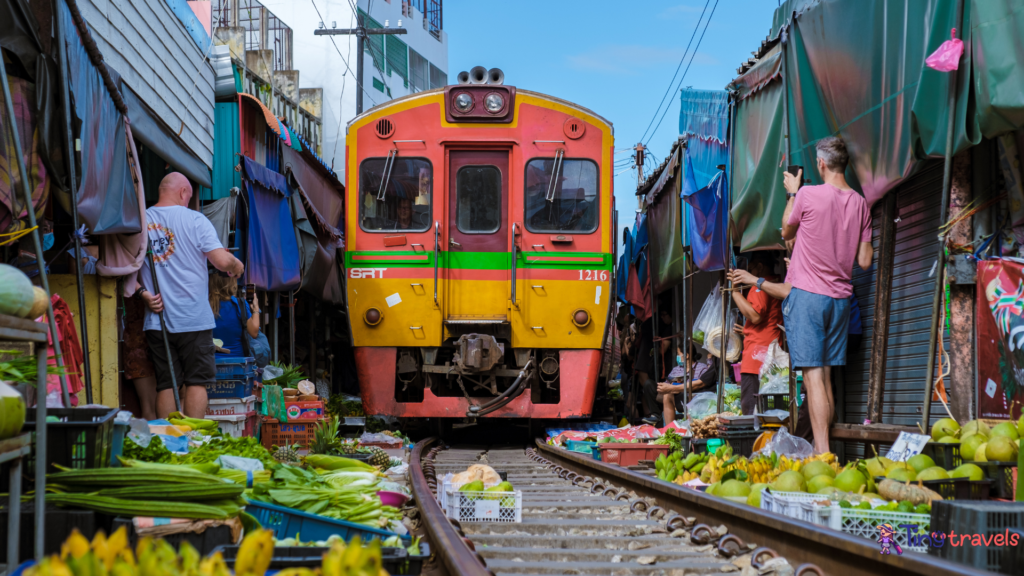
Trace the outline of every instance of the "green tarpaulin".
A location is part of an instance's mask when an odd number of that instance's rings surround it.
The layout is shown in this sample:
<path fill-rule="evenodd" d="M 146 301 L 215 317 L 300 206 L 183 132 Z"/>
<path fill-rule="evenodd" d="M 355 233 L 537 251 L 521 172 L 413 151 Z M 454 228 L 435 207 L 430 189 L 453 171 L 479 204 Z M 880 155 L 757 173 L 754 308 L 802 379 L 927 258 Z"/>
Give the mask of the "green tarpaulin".
<path fill-rule="evenodd" d="M 733 144 L 731 148 L 733 215 L 734 238 L 739 238 L 742 251 L 758 248 L 781 248 L 783 244 L 780 230 L 782 214 L 787 202 L 781 176 L 784 168 L 783 135 L 783 84 L 780 73 L 781 49 L 777 45 L 749 71 L 731 84 L 730 88 L 736 90 L 739 100 L 736 106 L 736 125 Z"/>
<path fill-rule="evenodd" d="M 649 235 L 649 264 L 652 274 L 652 287 L 656 295 L 681 283 L 685 275 L 685 255 L 681 241 L 682 231 L 679 169 L 681 165 L 680 156 L 682 147 L 677 144 L 673 149 L 667 162 L 659 177 L 645 196 Z"/>
<path fill-rule="evenodd" d="M 982 134 L 988 138 L 1024 127 L 1024 69 L 1021 65 L 1024 59 L 1024 4 L 1018 0 L 986 0 L 970 2 L 971 48 L 974 55 L 971 68 L 976 113 Z"/>

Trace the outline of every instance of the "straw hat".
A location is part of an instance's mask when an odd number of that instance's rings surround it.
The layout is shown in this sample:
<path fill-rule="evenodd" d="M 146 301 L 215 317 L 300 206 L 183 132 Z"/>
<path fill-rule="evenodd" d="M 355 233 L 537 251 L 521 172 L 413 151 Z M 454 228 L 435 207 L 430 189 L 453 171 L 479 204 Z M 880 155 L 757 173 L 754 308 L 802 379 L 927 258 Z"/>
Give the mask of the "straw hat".
<path fill-rule="evenodd" d="M 742 338 L 730 329 L 727 347 L 726 360 L 730 362 L 735 362 L 740 359 L 742 352 Z M 721 356 L 720 347 L 722 327 L 716 327 L 709 330 L 705 338 L 704 347 L 713 355 L 720 358 Z"/>

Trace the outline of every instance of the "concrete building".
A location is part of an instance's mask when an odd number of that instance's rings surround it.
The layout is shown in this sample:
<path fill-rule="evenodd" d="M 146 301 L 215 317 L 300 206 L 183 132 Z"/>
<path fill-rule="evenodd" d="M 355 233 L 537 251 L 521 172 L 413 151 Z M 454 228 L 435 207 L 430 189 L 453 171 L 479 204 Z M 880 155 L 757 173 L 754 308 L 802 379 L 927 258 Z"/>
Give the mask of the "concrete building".
<path fill-rule="evenodd" d="M 290 0 L 261 0 L 262 4 L 291 29 L 293 50 L 290 55 L 292 68 L 302 71 L 302 84 L 323 87 L 323 133 L 321 155 L 344 178 L 345 126 L 356 114 L 358 57 L 356 37 L 352 35 L 315 36 L 314 31 L 322 24 L 327 28 L 356 28 L 357 12 L 362 12 L 367 28 L 403 26 L 409 32 L 404 35 L 374 35 L 364 46 L 363 71 L 363 111 L 391 99 L 447 84 L 448 50 L 447 37 L 443 29 L 442 0 L 314 0 L 298 2 Z"/>

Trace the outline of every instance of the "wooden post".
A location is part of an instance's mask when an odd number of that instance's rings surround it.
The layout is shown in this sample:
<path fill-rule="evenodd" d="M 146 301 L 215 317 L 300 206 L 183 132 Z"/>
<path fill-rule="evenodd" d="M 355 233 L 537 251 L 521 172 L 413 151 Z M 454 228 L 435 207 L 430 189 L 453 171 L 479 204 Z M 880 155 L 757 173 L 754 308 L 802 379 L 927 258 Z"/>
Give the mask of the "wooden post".
<path fill-rule="evenodd" d="M 974 342 L 975 314 L 975 285 L 958 283 L 950 285 L 950 340 L 949 345 L 950 375 L 945 383 L 952 415 L 959 422 L 969 421 L 972 417 L 972 400 L 975 377 L 975 355 Z M 965 151 L 954 157 L 951 192 L 951 212 L 958 212 L 973 199 L 971 184 L 972 170 L 970 151 Z M 967 244 L 973 240 L 973 218 L 969 218 L 955 225 L 949 233 L 950 241 L 955 244 Z"/>
<path fill-rule="evenodd" d="M 873 331 L 871 345 L 871 358 L 869 376 L 868 399 L 866 418 L 872 423 L 880 423 L 882 419 L 889 332 L 894 264 L 896 225 L 896 191 L 891 191 L 884 197 L 881 216 L 881 234 L 878 250 L 879 254 L 876 272 L 875 307 L 873 319 Z"/>

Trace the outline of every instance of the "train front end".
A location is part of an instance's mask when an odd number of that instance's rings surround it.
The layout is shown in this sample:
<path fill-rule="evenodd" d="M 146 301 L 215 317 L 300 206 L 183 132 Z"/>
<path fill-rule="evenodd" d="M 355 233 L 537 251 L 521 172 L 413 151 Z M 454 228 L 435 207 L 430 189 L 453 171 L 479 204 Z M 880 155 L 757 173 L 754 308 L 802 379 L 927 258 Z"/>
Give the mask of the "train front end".
<path fill-rule="evenodd" d="M 450 86 L 390 101 L 359 116 L 349 125 L 347 137 L 347 212 L 345 258 L 349 315 L 362 398 L 367 414 L 414 418 L 520 418 L 551 419 L 589 416 L 593 407 L 613 293 L 613 131 L 609 122 L 570 102 L 504 85 L 480 83 Z"/>

